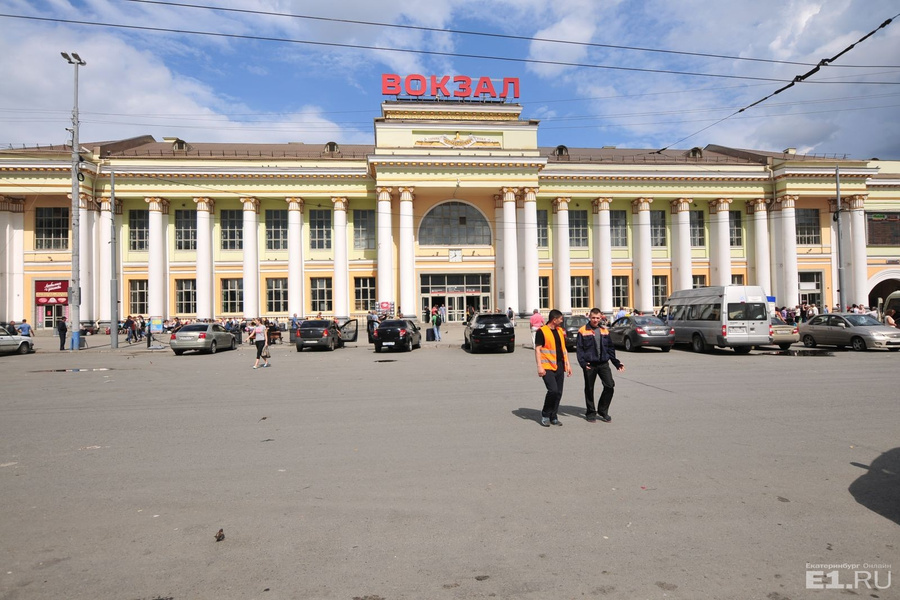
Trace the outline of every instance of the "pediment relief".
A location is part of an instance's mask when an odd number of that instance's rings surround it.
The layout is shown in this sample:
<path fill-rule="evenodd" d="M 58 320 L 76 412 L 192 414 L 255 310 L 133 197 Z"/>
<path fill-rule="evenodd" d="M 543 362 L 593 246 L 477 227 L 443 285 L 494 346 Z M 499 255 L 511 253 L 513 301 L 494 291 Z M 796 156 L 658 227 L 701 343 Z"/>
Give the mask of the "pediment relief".
<path fill-rule="evenodd" d="M 500 148 L 501 145 L 499 141 L 486 137 L 470 135 L 463 136 L 458 132 L 454 135 L 449 135 L 445 134 L 437 136 L 426 137 L 415 142 L 415 147 L 433 147 L 456 148 Z"/>

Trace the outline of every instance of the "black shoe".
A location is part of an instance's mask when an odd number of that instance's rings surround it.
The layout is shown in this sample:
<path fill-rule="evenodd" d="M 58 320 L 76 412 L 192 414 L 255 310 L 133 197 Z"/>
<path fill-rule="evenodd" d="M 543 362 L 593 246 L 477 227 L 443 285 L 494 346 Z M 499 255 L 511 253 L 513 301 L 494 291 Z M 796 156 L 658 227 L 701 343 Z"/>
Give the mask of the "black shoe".
<path fill-rule="evenodd" d="M 611 417 L 607 414 L 603 415 L 599 415 L 599 419 L 604 422 L 608 422 L 607 423 L 612 421 Z"/>
<path fill-rule="evenodd" d="M 597 417 L 596 413 L 587 413 L 585 417 L 588 422 L 592 422 L 592 423 L 596 422 Z"/>
<path fill-rule="evenodd" d="M 543 427 L 548 427 L 550 426 L 550 422 L 549 418 L 543 417 L 542 416 L 540 423 Z"/>
<path fill-rule="evenodd" d="M 554 419 L 550 421 L 550 424 L 556 426 L 561 426 L 563 425 L 558 419 Z"/>

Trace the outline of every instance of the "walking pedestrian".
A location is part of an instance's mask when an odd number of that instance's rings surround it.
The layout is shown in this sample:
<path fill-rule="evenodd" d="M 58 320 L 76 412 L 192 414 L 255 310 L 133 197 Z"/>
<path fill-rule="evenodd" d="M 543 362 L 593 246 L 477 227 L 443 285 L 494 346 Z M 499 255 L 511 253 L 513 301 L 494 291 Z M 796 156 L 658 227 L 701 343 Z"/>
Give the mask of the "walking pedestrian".
<path fill-rule="evenodd" d="M 538 375 L 542 378 L 547 391 L 545 397 L 541 415 L 541 425 L 547 428 L 551 425 L 562 426 L 558 418 L 558 410 L 563 391 L 564 377 L 572 375 L 565 344 L 565 333 L 561 328 L 563 321 L 563 315 L 559 310 L 553 309 L 548 316 L 548 324 L 541 327 L 535 335 L 535 357 L 537 365 Z"/>
<path fill-rule="evenodd" d="M 625 366 L 617 359 L 614 346 L 609 336 L 606 318 L 598 308 L 592 308 L 589 314 L 589 321 L 578 332 L 576 340 L 576 351 L 579 364 L 582 368 L 584 377 L 584 390 L 586 409 L 586 421 L 595 423 L 598 418 L 605 422 L 612 422 L 608 412 L 614 392 L 615 384 L 609 364 L 611 361 L 619 372 L 625 372 Z M 603 387 L 595 411 L 594 396 L 595 382 L 598 375 Z"/>
<path fill-rule="evenodd" d="M 262 367 L 269 367 L 268 356 L 268 341 L 267 330 L 265 326 L 261 321 L 252 320 L 250 334 L 254 336 L 254 341 L 256 348 L 256 360 L 252 369 L 258 369 L 260 358 L 264 360 Z"/>
<path fill-rule="evenodd" d="M 431 322 L 433 329 L 434 337 L 434 341 L 438 342 L 441 341 L 441 335 L 440 328 L 442 324 L 442 319 L 439 312 L 435 309 L 433 313 L 431 318 Z"/>
<path fill-rule="evenodd" d="M 60 342 L 60 351 L 65 350 L 66 337 L 68 328 L 66 322 L 66 317 L 61 317 L 57 323 L 56 327 L 58 334 Z"/>
<path fill-rule="evenodd" d="M 530 318 L 530 326 L 532 335 L 533 347 L 537 348 L 536 347 L 535 340 L 537 331 L 544 325 L 544 320 L 542 316 L 537 308 L 535 308 L 531 317 Z"/>

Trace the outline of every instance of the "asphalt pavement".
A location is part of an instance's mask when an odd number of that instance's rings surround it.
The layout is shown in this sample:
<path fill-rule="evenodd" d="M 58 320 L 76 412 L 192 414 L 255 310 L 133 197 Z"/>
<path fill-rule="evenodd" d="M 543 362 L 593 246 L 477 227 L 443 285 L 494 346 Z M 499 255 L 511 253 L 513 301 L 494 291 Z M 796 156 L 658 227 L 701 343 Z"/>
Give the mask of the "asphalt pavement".
<path fill-rule="evenodd" d="M 375 353 L 365 339 L 338 351 L 297 351 L 289 344 L 273 346 L 272 368 L 254 370 L 252 347 L 209 355 L 184 354 L 125 344 L 113 351 L 108 336 L 90 336 L 87 350 L 59 352 L 56 339 L 44 334 L 33 355 L 0 357 L 0 599 L 97 599 L 294 598 L 364 600 L 488 598 L 767 599 L 898 597 L 900 557 L 900 410 L 895 379 L 900 353 L 839 351 L 694 354 L 685 350 L 620 353 L 627 370 L 618 374 L 611 423 L 586 423 L 580 371 L 567 380 L 560 412 L 563 427 L 542 428 L 538 423 L 544 390 L 536 370 L 527 327 L 520 325 L 517 351 L 471 355 L 461 349 L 462 326 L 445 324 L 442 343 L 424 343 L 421 351 Z M 880 565 L 880 586 L 892 570 L 891 588 L 866 590 L 843 565 Z M 839 570 L 841 589 L 815 590 L 819 571 Z"/>

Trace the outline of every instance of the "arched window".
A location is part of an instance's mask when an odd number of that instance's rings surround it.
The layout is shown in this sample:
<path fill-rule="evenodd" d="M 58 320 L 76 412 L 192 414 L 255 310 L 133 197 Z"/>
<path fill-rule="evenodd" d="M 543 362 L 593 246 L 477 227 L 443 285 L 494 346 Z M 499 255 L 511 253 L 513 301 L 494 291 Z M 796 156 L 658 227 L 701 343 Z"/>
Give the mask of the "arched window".
<path fill-rule="evenodd" d="M 453 246 L 474 245 L 491 245 L 491 230 L 490 225 L 483 215 L 473 206 L 460 202 L 451 201 L 436 206 L 423 218 L 419 231 L 419 245 Z"/>

